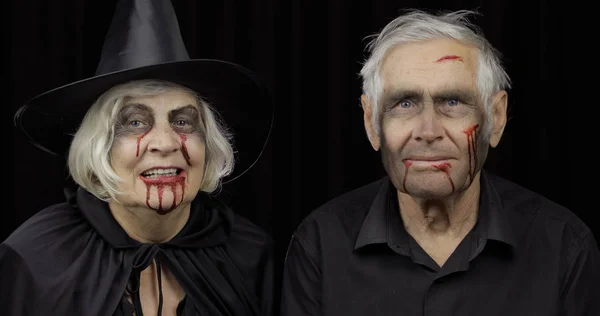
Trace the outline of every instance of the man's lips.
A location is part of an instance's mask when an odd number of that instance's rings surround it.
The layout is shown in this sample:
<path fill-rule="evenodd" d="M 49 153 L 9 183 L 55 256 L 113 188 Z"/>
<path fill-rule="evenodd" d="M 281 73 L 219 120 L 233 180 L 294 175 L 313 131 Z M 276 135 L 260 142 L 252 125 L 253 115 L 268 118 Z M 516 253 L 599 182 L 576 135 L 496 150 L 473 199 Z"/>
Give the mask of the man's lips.
<path fill-rule="evenodd" d="M 409 158 L 403 159 L 403 161 L 420 162 L 435 162 L 446 161 L 451 159 L 453 158 L 445 157 L 411 157 Z"/>
<path fill-rule="evenodd" d="M 439 169 L 438 167 L 442 165 L 446 165 L 450 166 L 450 162 L 451 158 L 445 157 L 410 157 L 412 158 L 402 160 L 404 164 L 407 168 L 416 168 L 420 169 L 423 168 L 428 169 L 430 168 Z"/>

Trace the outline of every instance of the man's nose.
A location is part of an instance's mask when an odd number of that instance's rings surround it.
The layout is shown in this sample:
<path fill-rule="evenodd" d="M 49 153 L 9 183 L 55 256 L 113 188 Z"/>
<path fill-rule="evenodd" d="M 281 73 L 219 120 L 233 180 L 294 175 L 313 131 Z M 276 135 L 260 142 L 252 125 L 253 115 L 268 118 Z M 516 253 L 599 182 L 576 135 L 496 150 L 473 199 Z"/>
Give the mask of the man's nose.
<path fill-rule="evenodd" d="M 418 141 L 434 142 L 434 141 L 442 139 L 444 136 L 444 132 L 443 125 L 438 113 L 437 114 L 431 105 L 430 107 L 425 107 L 419 117 L 420 120 L 417 127 L 414 129 L 413 134 L 414 139 Z"/>

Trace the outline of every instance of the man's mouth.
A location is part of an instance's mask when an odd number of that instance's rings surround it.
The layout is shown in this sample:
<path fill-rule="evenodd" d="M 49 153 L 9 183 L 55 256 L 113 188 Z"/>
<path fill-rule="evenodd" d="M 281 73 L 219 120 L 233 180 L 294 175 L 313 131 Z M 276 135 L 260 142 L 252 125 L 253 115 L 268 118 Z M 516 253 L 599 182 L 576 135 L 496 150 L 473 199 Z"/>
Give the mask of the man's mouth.
<path fill-rule="evenodd" d="M 410 157 L 406 159 L 403 159 L 403 161 L 414 161 L 431 162 L 446 161 L 451 159 L 448 157 L 444 157 L 440 156 L 438 157 Z"/>

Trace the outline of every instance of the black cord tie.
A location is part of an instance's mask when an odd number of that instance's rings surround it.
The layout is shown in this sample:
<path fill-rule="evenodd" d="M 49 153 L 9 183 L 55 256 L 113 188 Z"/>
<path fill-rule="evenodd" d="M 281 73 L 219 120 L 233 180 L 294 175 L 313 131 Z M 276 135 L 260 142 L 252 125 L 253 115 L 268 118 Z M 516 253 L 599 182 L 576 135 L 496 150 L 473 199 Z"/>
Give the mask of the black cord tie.
<path fill-rule="evenodd" d="M 140 295 L 139 291 L 140 285 L 140 276 L 142 271 L 145 270 L 154 260 L 156 263 L 156 268 L 159 292 L 159 302 L 157 314 L 158 316 L 162 315 L 163 298 L 162 289 L 162 285 L 161 268 L 159 260 L 156 259 L 156 254 L 160 251 L 160 247 L 155 244 L 143 244 L 136 252 L 132 265 L 133 270 L 130 279 L 130 287 L 128 291 L 132 296 L 133 303 L 136 316 L 143 316 Z"/>

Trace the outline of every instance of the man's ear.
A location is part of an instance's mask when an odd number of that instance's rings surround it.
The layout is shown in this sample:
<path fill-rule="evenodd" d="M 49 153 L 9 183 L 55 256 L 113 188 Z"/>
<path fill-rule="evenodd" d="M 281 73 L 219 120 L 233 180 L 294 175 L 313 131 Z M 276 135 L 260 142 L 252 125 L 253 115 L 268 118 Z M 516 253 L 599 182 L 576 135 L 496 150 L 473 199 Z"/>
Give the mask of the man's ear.
<path fill-rule="evenodd" d="M 377 151 L 380 149 L 380 138 L 376 132 L 373 125 L 373 116 L 372 105 L 368 97 L 364 93 L 361 97 L 361 102 L 364 113 L 364 116 L 363 116 L 365 128 L 368 138 L 374 150 Z"/>
<path fill-rule="evenodd" d="M 507 119 L 507 110 L 508 96 L 506 91 L 502 90 L 495 94 L 493 100 L 491 112 L 492 118 L 492 126 L 490 138 L 490 145 L 493 149 L 498 145 L 503 134 L 504 129 L 506 125 Z"/>

